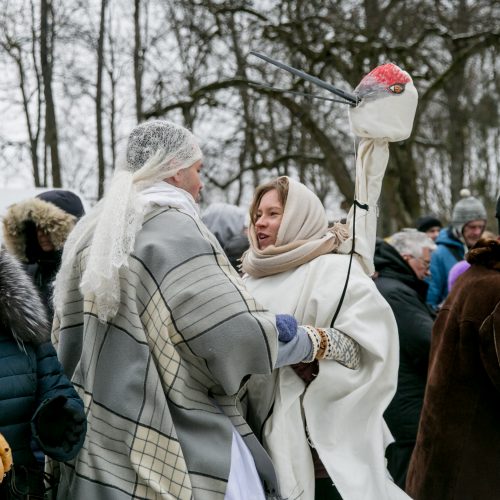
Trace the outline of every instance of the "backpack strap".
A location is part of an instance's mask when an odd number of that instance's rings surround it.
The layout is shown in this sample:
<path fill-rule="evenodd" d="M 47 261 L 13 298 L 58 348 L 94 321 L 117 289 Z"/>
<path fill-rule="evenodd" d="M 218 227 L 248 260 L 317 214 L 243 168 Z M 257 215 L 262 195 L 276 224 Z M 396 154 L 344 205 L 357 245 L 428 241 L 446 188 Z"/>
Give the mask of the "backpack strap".
<path fill-rule="evenodd" d="M 450 252 L 455 258 L 458 261 L 456 262 L 463 260 L 464 258 L 464 256 L 456 246 L 450 245 L 446 245 Z"/>

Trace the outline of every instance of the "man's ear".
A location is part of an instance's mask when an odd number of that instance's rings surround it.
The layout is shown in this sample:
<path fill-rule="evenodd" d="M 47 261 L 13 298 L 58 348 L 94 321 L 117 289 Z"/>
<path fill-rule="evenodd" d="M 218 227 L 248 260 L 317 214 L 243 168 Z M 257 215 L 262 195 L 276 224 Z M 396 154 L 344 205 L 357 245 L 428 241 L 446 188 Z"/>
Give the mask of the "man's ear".
<path fill-rule="evenodd" d="M 407 262 L 409 262 L 409 261 L 412 257 L 411 255 L 407 254 L 403 254 L 401 255 L 403 259 Z"/>
<path fill-rule="evenodd" d="M 172 176 L 168 177 L 165 181 L 166 182 L 173 185 L 177 187 L 179 187 L 182 181 L 183 177 L 182 169 L 181 171 L 180 169 L 177 173 Z"/>

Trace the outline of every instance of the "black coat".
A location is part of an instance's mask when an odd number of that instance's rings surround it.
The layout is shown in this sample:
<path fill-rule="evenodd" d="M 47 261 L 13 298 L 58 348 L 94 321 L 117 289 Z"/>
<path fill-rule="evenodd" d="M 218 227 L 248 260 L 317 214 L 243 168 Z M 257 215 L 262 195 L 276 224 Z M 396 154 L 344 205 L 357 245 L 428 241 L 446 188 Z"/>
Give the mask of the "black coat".
<path fill-rule="evenodd" d="M 83 403 L 63 371 L 49 337 L 49 328 L 44 309 L 37 292 L 29 278 L 14 259 L 4 251 L 0 251 L 0 431 L 11 446 L 15 465 L 36 465 L 37 459 L 33 452 L 33 445 L 56 460 L 66 461 L 74 457 L 81 447 L 85 436 L 85 417 Z"/>
<path fill-rule="evenodd" d="M 389 470 L 398 486 L 404 488 L 411 455 L 415 444 L 426 384 L 431 337 L 434 315 L 425 302 L 428 285 L 417 277 L 412 269 L 395 248 L 383 241 L 379 241 L 376 246 L 375 257 L 375 266 L 378 276 L 375 280 L 376 286 L 392 308 L 397 323 L 400 345 L 400 364 L 398 374 L 398 384 L 396 393 L 385 413 L 384 417 L 395 439 L 395 443 L 389 446 L 386 452 Z"/>
<path fill-rule="evenodd" d="M 378 289 L 390 305 L 396 318 L 400 343 L 400 366 L 398 374 L 398 387 L 394 398 L 385 414 L 386 420 L 396 440 L 401 439 L 415 441 L 422 406 L 426 383 L 432 330 L 434 319 L 434 315 L 425 302 L 427 289 L 427 284 L 418 278 L 396 249 L 384 241 L 379 241 L 376 246 L 375 257 L 375 267 L 377 272 L 376 285 Z"/>

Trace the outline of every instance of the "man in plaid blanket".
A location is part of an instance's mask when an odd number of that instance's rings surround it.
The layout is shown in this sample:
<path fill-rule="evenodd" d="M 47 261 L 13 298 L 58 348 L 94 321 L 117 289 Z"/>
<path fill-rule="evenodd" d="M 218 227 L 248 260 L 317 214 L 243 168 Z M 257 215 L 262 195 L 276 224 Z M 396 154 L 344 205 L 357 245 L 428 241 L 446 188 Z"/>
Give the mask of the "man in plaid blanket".
<path fill-rule="evenodd" d="M 137 126 L 129 136 L 126 158 L 117 170 L 104 199 L 76 227 L 67 242 L 55 288 L 55 318 L 53 336 L 61 362 L 85 403 L 89 430 L 83 447 L 76 459 L 61 465 L 58 498 L 95 499 L 251 499 L 280 498 L 273 464 L 244 419 L 239 397 L 249 374 L 270 373 L 275 367 L 314 359 L 332 352 L 338 361 L 344 355 L 320 341 L 335 343 L 335 332 L 298 327 L 292 316 L 274 316 L 254 301 L 227 260 L 217 241 L 200 220 L 196 201 L 202 186 L 200 175 L 202 155 L 194 136 L 186 129 L 166 121 L 153 121 Z M 349 339 L 349 360 L 357 346 Z"/>

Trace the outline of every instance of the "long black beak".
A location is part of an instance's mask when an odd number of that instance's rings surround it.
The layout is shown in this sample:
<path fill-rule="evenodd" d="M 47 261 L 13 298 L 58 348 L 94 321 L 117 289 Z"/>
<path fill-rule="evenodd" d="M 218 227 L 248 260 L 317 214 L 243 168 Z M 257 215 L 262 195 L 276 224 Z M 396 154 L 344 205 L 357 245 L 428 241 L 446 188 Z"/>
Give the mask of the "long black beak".
<path fill-rule="evenodd" d="M 249 53 L 288 72 L 305 80 L 309 81 L 318 86 L 344 99 L 344 101 L 336 101 L 338 102 L 342 102 L 351 106 L 357 106 L 361 99 L 354 94 L 341 90 L 326 82 L 316 77 L 264 55 L 254 51 Z M 313 98 L 318 96 L 312 95 Z"/>

